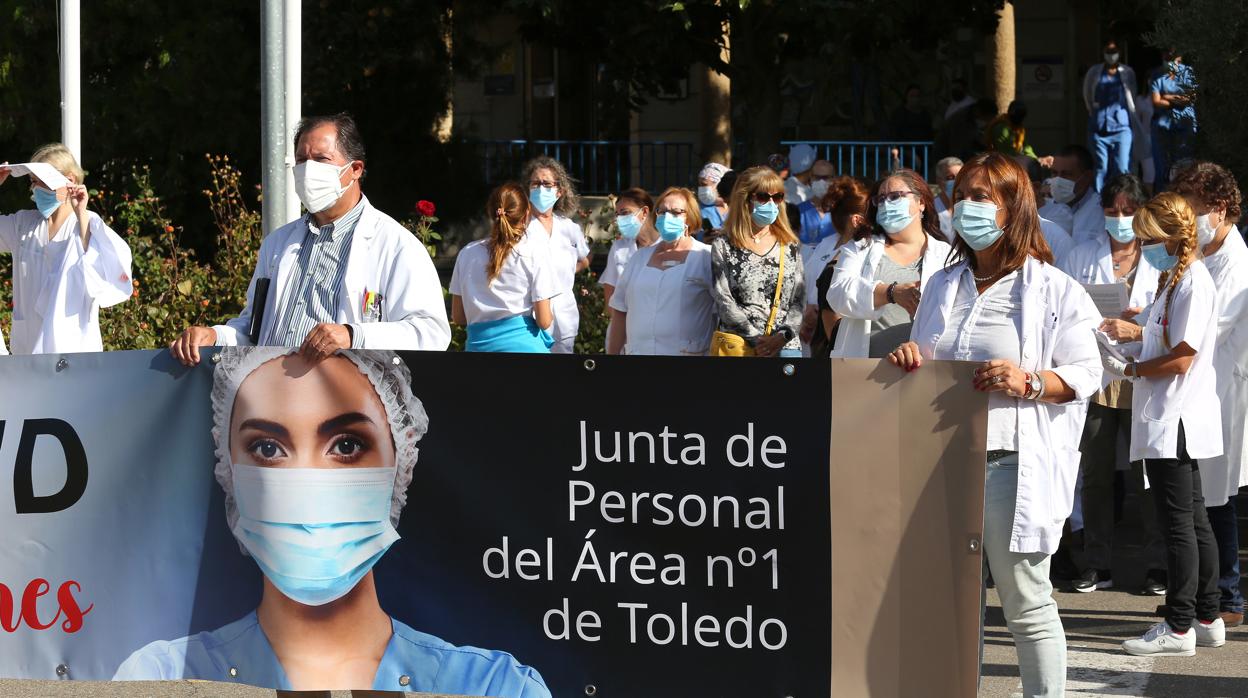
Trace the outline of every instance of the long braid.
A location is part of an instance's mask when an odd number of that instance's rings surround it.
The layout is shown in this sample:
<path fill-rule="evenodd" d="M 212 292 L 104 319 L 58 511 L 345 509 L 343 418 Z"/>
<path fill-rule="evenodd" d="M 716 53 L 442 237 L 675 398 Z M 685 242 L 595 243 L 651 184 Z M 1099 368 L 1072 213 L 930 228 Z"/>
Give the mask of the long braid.
<path fill-rule="evenodd" d="M 1194 251 L 1195 243 L 1191 236 L 1181 240 L 1177 250 L 1178 261 L 1174 268 L 1162 277 L 1161 283 L 1169 285 L 1166 295 L 1163 328 L 1163 338 L 1167 347 L 1171 347 L 1169 333 L 1170 308 L 1175 290 L 1187 271 L 1195 257 Z"/>
<path fill-rule="evenodd" d="M 1163 316 L 1163 341 L 1170 348 L 1169 323 L 1171 306 L 1175 291 L 1196 257 L 1197 242 L 1194 213 L 1183 197 L 1173 192 L 1162 192 L 1137 211 L 1134 223 L 1135 232 L 1144 240 L 1151 242 L 1178 242 L 1175 253 L 1178 261 L 1172 269 L 1160 274 L 1156 295 L 1158 299 L 1165 293 Z"/>
<path fill-rule="evenodd" d="M 528 201 L 522 188 L 517 183 L 507 183 L 500 186 L 490 195 L 486 210 L 492 219 L 489 243 L 490 258 L 487 263 L 487 274 L 489 282 L 493 282 L 500 272 L 512 251 L 525 236 L 528 213 Z"/>

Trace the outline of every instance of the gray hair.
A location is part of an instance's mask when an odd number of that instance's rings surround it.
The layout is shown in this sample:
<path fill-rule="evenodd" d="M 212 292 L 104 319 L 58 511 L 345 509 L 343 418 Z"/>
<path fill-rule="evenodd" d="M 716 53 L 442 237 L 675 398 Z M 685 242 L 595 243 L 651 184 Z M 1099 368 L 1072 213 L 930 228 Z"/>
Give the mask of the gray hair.
<path fill-rule="evenodd" d="M 554 173 L 557 184 L 562 193 L 553 210 L 562 216 L 570 218 L 578 212 L 580 202 L 580 198 L 574 182 L 564 166 L 558 161 L 546 155 L 540 155 L 528 161 L 522 169 L 522 186 L 528 188 L 535 172 L 540 169 L 547 169 Z"/>
<path fill-rule="evenodd" d="M 940 159 L 935 165 L 935 170 L 939 177 L 947 174 L 950 168 L 955 167 L 961 167 L 965 164 L 960 158 L 951 156 Z"/>

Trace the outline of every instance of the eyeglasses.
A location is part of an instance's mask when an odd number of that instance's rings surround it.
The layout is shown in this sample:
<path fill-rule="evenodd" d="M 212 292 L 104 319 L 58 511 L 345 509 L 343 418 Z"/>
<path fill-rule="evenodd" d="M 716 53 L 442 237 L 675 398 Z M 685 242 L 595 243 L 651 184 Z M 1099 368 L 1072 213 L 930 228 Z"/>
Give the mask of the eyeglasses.
<path fill-rule="evenodd" d="M 752 197 L 755 202 L 762 204 L 772 201 L 778 204 L 784 201 L 785 197 L 785 191 L 775 193 L 757 192 L 753 193 Z"/>
<path fill-rule="evenodd" d="M 873 198 L 873 202 L 878 206 L 882 205 L 886 202 L 893 202 L 905 197 L 914 195 L 913 191 L 896 191 L 892 192 L 884 193 L 878 195 Z"/>
<path fill-rule="evenodd" d="M 669 214 L 681 217 L 685 216 L 686 211 L 682 209 L 660 209 L 656 210 L 656 216 L 665 214 Z"/>
<path fill-rule="evenodd" d="M 530 182 L 530 189 L 535 189 L 540 187 L 551 188 L 557 188 L 558 182 L 553 181 L 534 180 Z"/>

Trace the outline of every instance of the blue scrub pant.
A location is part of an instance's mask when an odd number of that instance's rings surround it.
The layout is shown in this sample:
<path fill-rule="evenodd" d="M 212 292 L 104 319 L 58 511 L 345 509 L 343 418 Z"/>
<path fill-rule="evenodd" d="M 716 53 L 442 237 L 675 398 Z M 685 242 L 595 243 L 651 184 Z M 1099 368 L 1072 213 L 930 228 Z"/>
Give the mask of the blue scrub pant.
<path fill-rule="evenodd" d="M 1244 612 L 1244 602 L 1240 588 L 1240 575 L 1236 495 L 1232 495 L 1225 505 L 1207 508 L 1208 517 L 1218 547 L 1219 569 L 1218 585 L 1220 592 L 1220 610 L 1240 613 Z"/>
<path fill-rule="evenodd" d="M 1107 178 L 1130 172 L 1130 156 L 1133 136 L 1131 130 L 1129 128 L 1113 133 L 1092 133 L 1092 149 L 1095 157 L 1096 177 L 1096 191 L 1101 191 Z"/>
<path fill-rule="evenodd" d="M 1159 192 L 1164 190 L 1170 179 L 1170 169 L 1175 163 L 1193 157 L 1195 132 L 1187 129 L 1175 130 L 1164 129 L 1154 126 L 1152 132 L 1152 140 L 1155 174 L 1155 190 Z"/>

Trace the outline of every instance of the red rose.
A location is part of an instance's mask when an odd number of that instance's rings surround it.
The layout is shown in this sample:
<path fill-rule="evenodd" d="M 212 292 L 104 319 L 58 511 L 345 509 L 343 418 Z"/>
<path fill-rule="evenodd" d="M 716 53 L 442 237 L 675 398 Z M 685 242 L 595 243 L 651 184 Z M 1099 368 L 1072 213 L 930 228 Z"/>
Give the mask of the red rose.
<path fill-rule="evenodd" d="M 417 202 L 416 207 L 417 212 L 422 216 L 427 217 L 434 217 L 436 210 L 436 208 L 433 202 L 425 200 L 421 200 Z"/>

